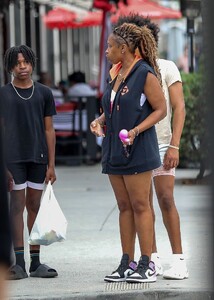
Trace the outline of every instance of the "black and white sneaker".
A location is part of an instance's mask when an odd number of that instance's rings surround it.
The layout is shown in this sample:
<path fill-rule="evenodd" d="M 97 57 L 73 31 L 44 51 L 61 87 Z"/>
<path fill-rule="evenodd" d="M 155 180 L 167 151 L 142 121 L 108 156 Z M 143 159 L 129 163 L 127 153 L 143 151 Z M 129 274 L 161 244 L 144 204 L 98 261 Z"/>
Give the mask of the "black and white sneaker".
<path fill-rule="evenodd" d="M 157 281 L 155 268 L 151 267 L 151 265 L 149 261 L 149 257 L 143 254 L 139 261 L 136 271 L 127 277 L 126 282 L 131 283 L 142 283 L 149 282 L 153 282 Z"/>
<path fill-rule="evenodd" d="M 127 276 L 131 275 L 135 271 L 137 267 L 137 263 L 133 261 L 132 260 L 129 264 L 129 255 L 127 254 L 123 254 L 119 267 L 110 275 L 107 275 L 104 279 L 104 281 L 111 282 L 122 282 L 126 281 Z"/>

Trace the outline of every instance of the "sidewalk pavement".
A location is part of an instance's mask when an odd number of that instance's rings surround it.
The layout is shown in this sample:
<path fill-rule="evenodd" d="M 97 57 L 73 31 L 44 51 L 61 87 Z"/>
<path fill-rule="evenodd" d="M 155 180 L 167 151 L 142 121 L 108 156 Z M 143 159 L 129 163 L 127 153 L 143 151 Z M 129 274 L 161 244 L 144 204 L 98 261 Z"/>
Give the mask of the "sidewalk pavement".
<path fill-rule="evenodd" d="M 119 265 L 121 254 L 118 225 L 118 211 L 113 193 L 106 175 L 101 174 L 101 168 L 100 164 L 93 166 L 57 166 L 57 181 L 54 185 L 55 194 L 67 218 L 69 223 L 66 241 L 41 247 L 41 261 L 58 270 L 59 276 L 52 279 L 28 278 L 17 281 L 8 281 L 9 300 L 72 299 L 103 299 L 124 300 L 129 299 L 134 300 L 163 299 L 200 300 L 213 299 L 213 256 L 210 252 L 213 227 L 210 191 L 209 187 L 204 185 L 182 185 L 180 179 L 187 178 L 195 178 L 199 170 L 188 170 L 178 169 L 176 175 L 175 198 L 180 215 L 183 249 L 186 256 L 189 272 L 189 279 L 181 280 L 166 280 L 159 276 L 156 283 L 144 284 L 112 283 L 107 283 L 103 281 L 104 276 L 112 272 Z M 168 268 L 170 260 L 170 246 L 165 228 L 163 224 L 159 208 L 155 198 L 157 244 L 164 268 Z M 136 242 L 136 261 L 140 255 L 138 244 Z M 29 255 L 27 250 L 26 259 L 27 271 L 29 267 Z M 27 233 L 25 234 L 27 240 Z"/>

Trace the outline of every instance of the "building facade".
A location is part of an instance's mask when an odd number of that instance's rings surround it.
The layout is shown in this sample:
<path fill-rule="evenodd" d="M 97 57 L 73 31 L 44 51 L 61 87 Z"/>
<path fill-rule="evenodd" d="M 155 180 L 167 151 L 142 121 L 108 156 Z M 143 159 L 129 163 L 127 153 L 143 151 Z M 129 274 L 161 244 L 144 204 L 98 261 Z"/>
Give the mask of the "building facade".
<path fill-rule="evenodd" d="M 86 81 L 94 84 L 98 84 L 99 78 L 101 26 L 84 27 L 82 28 L 48 29 L 44 22 L 44 16 L 57 4 L 61 6 L 66 5 L 74 9 L 89 10 L 93 2 L 92 0 L 0 0 L 0 85 L 4 84 L 10 79 L 3 69 L 3 56 L 6 49 L 12 45 L 26 44 L 34 50 L 37 56 L 38 60 L 36 69 L 34 73 L 34 80 L 38 80 L 41 73 L 49 73 L 53 84 L 57 85 L 62 80 L 66 81 L 68 75 L 74 71 L 83 71 L 86 75 Z M 175 63 L 181 54 L 185 45 L 188 41 L 186 30 L 186 18 L 178 20 L 155 20 L 161 28 L 159 42 L 159 52 L 161 57 L 173 60 Z M 159 3 L 172 8 L 179 9 L 179 1 L 156 0 Z M 199 19 L 199 26 L 202 21 Z M 202 43 L 199 36 L 199 43 Z M 196 32 L 198 27 L 196 22 Z"/>
<path fill-rule="evenodd" d="M 38 59 L 37 66 L 34 75 L 34 79 L 38 81 L 40 73 L 49 73 L 52 80 L 53 84 L 57 84 L 60 80 L 67 80 L 67 76 L 74 71 L 80 71 L 85 72 L 87 82 L 97 82 L 99 70 L 99 50 L 100 34 L 101 30 L 100 26 L 80 28 L 69 28 L 61 30 L 59 29 L 48 29 L 44 23 L 43 18 L 46 13 L 54 7 L 49 5 L 50 1 L 15 0 L 1 8 L 0 15 L 0 84 L 4 84 L 9 80 L 8 75 L 4 73 L 3 66 L 3 57 L 5 50 L 9 47 L 16 45 L 25 44 L 31 47 L 35 52 Z"/>

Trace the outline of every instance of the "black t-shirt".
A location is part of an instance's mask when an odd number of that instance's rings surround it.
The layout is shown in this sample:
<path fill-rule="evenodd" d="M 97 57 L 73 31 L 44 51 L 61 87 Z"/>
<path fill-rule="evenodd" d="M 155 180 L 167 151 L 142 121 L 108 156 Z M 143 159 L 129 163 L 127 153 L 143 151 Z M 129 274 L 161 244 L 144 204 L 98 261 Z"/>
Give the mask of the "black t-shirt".
<path fill-rule="evenodd" d="M 6 159 L 7 163 L 30 162 L 41 163 L 47 164 L 48 160 L 48 152 L 46 140 L 44 120 L 45 117 L 55 115 L 56 113 L 54 99 L 51 90 L 47 87 L 35 81 L 35 89 L 31 98 L 27 100 L 22 99 L 15 91 L 10 83 L 0 88 L 0 117 L 3 118 L 3 122 L 5 130 L 4 135 L 4 144 Z M 28 89 L 24 89 L 16 88 L 18 92 L 22 97 L 26 98 L 30 96 L 32 92 L 32 87 Z"/>

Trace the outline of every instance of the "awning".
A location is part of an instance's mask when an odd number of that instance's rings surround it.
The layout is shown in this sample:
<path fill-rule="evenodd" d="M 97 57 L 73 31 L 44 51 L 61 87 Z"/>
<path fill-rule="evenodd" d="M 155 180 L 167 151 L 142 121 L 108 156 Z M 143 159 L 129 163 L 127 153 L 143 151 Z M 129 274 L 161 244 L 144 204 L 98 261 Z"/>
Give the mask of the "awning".
<path fill-rule="evenodd" d="M 89 10 L 92 8 L 93 4 L 93 0 L 63 0 L 65 1 L 59 0 L 33 0 L 33 2 L 40 4 L 47 5 L 51 7 L 59 7 L 63 8 L 72 9 L 77 12 L 79 12 L 83 10 Z"/>
<path fill-rule="evenodd" d="M 73 28 L 77 28 L 95 26 L 102 26 L 102 10 L 94 11 L 90 11 L 89 8 L 91 8 L 92 2 L 91 0 L 67 0 L 64 2 L 57 0 L 33 0 L 36 2 L 42 4 L 52 5 L 54 9 L 49 11 L 44 17 L 44 21 L 47 27 L 51 29 L 58 28 L 58 29 Z M 131 13 L 138 13 L 144 17 L 148 17 L 152 19 L 177 19 L 182 17 L 181 11 L 176 10 L 160 5 L 157 3 L 150 0 L 127 0 L 128 5 L 125 5 L 122 0 L 118 4 L 118 9 L 114 6 L 113 10 L 111 13 L 111 22 L 115 23 L 121 15 L 125 16 Z"/>
<path fill-rule="evenodd" d="M 129 5 L 124 5 L 123 3 L 119 3 L 119 9 L 115 11 L 115 15 L 112 15 L 111 20 L 114 24 L 121 15 L 128 15 L 132 13 L 137 13 L 143 16 L 144 17 L 148 17 L 152 19 L 177 19 L 182 17 L 182 15 L 180 11 L 165 7 L 158 4 L 152 1 L 148 0 L 127 0 L 128 4 Z"/>
<path fill-rule="evenodd" d="M 93 12 L 89 11 L 85 11 L 80 13 L 77 13 L 73 11 L 69 11 L 63 8 L 57 8 L 49 11 L 43 18 L 43 20 L 47 27 L 51 29 L 58 28 L 56 29 L 75 28 L 80 28 L 85 27 L 96 26 L 101 25 L 102 19 L 102 13 L 101 11 Z"/>
<path fill-rule="evenodd" d="M 118 2 L 119 9 L 116 14 L 112 17 L 112 21 L 115 22 L 117 18 L 118 18 L 120 14 L 125 15 L 132 13 L 138 13 L 143 16 L 147 16 L 153 19 L 174 19 L 181 18 L 182 16 L 180 11 L 165 7 L 151 0 L 127 0 L 128 6 L 124 5 L 122 0 Z M 53 8 L 59 8 L 66 9 L 73 12 L 80 14 L 85 11 L 90 11 L 93 6 L 93 0 L 63 0 L 65 1 L 59 0 L 33 0 L 33 2 L 40 4 L 47 5 Z M 116 12 L 116 7 L 115 10 Z"/>

